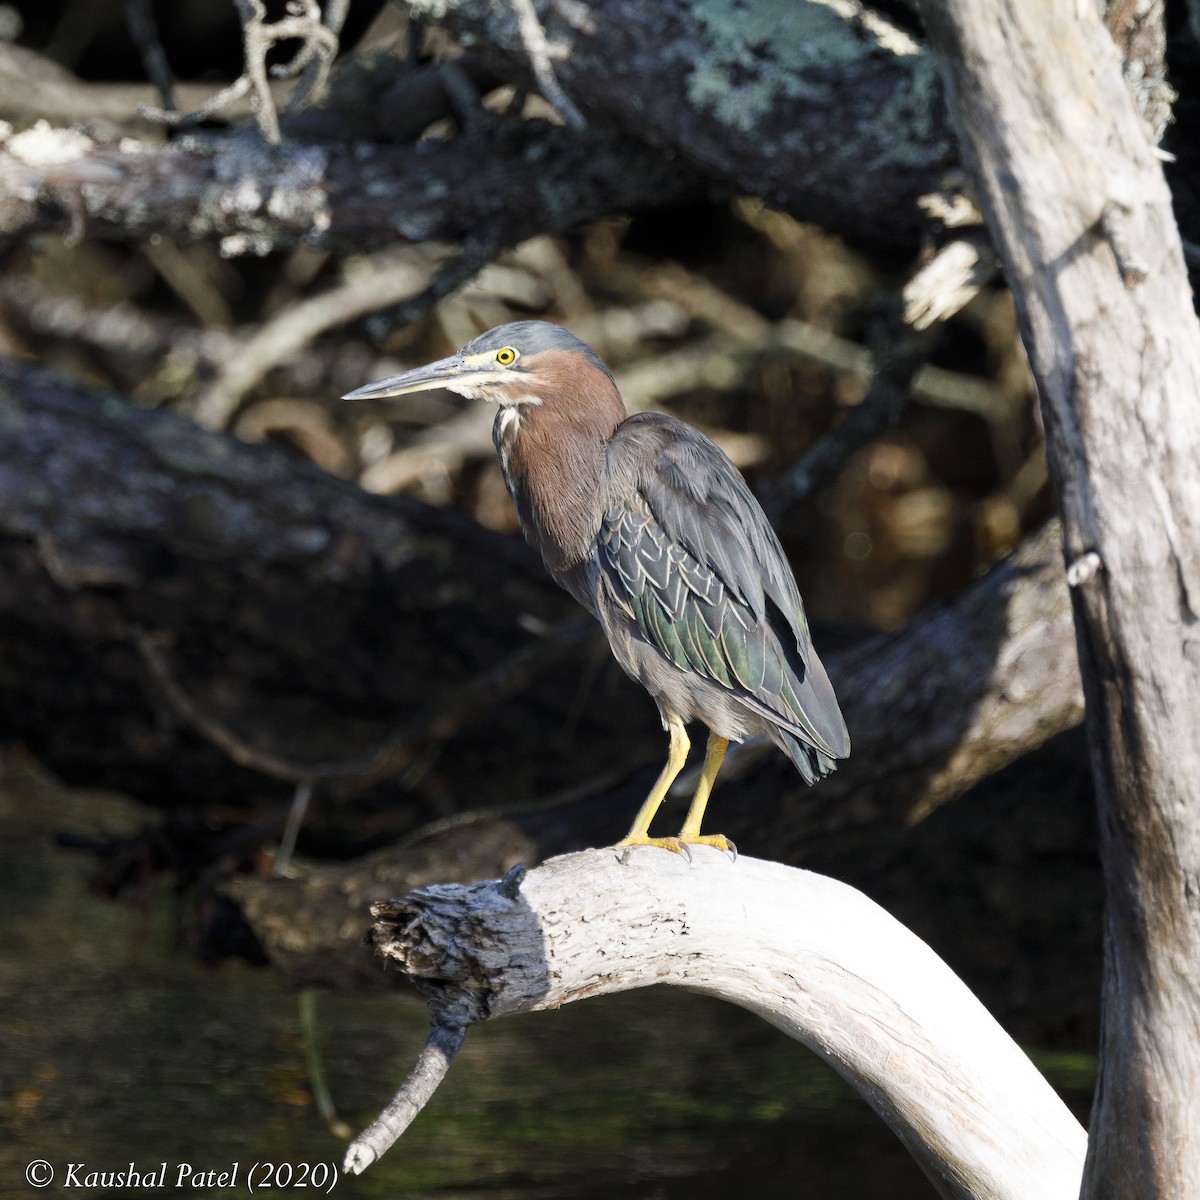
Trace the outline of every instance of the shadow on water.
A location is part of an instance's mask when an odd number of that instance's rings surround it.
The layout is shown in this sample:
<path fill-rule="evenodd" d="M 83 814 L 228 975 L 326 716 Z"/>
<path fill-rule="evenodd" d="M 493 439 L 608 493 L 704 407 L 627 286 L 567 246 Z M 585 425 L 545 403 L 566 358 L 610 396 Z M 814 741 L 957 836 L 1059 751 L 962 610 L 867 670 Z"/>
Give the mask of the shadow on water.
<path fill-rule="evenodd" d="M 216 1172 L 261 1163 L 340 1163 L 345 1148 L 319 1120 L 309 1091 L 295 995 L 284 993 L 270 972 L 233 964 L 207 971 L 171 948 L 170 898 L 162 887 L 141 909 L 102 902 L 86 891 L 87 863 L 52 846 L 55 828 L 119 830 L 142 819 L 134 808 L 111 796 L 59 792 L 27 773 L 10 771 L 0 788 L 0 1196 L 26 1194 L 25 1165 L 40 1157 L 55 1167 L 59 1181 L 39 1194 L 57 1194 L 68 1163 L 83 1162 L 87 1171 L 154 1170 L 165 1161 L 170 1191 L 180 1166 Z M 700 996 L 656 989 L 570 1005 L 563 1010 L 476 1027 L 430 1106 L 392 1151 L 360 1178 L 340 1178 L 334 1190 L 342 1196 L 599 1198 L 617 1195 L 684 1200 L 739 1196 L 931 1197 L 933 1191 L 901 1146 L 855 1094 L 817 1058 L 749 1014 Z M 426 1008 L 412 996 L 358 997 L 323 995 L 317 1006 L 327 1073 L 340 1113 L 356 1128 L 368 1124 L 406 1074 L 428 1031 Z M 73 1195 L 130 1194 L 97 1185 Z M 230 1194 L 229 1189 L 188 1187 L 188 1194 Z"/>

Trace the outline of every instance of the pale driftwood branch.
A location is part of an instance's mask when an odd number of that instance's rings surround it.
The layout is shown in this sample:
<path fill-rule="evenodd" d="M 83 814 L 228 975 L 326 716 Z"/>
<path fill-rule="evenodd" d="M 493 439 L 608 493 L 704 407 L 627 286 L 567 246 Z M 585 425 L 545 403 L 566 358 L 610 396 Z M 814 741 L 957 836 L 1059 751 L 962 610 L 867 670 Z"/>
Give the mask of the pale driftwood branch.
<path fill-rule="evenodd" d="M 1061 0 L 923 0 L 922 11 L 941 60 L 965 153 L 977 175 L 981 203 L 1013 292 L 1041 399 L 1050 463 L 1062 504 L 1066 561 L 1077 566 L 1073 603 L 1098 804 L 1107 896 L 1101 1060 L 1085 1197 L 1200 1197 L 1200 702 L 1200 333 L 1172 204 L 1149 130 L 1130 99 L 1116 50 L 1094 7 Z"/>
<path fill-rule="evenodd" d="M 428 1102 L 446 1074 L 465 1037 L 466 1026 L 451 1026 L 436 1022 L 409 1076 L 388 1105 L 374 1122 L 355 1138 L 345 1157 L 344 1171 L 360 1174 L 394 1144 Z"/>
<path fill-rule="evenodd" d="M 435 885 L 374 908 L 376 946 L 405 970 L 429 1001 L 436 1029 L 419 1067 L 380 1121 L 349 1148 L 347 1170 L 361 1171 L 395 1139 L 449 1065 L 445 1042 L 455 1045 L 465 1027 L 485 1019 L 552 1008 L 580 999 L 664 982 L 709 994 L 749 1009 L 811 1048 L 850 1081 L 904 1142 L 942 1196 L 976 1200 L 1076 1200 L 1087 1135 L 1035 1067 L 960 980 L 931 949 L 860 892 L 830 878 L 747 857 L 734 862 L 701 846 L 691 862 L 653 848 L 589 851 L 551 860 L 536 870 L 477 885 Z"/>

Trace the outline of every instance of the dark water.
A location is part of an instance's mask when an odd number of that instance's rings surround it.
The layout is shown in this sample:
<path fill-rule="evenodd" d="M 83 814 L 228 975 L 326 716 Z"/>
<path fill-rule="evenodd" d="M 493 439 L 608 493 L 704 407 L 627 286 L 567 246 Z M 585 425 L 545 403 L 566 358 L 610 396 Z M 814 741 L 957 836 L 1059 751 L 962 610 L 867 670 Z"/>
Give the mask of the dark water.
<path fill-rule="evenodd" d="M 298 1195 L 311 1194 L 327 1166 L 305 1176 L 305 1164 L 340 1164 L 345 1147 L 315 1111 L 297 1002 L 269 972 L 233 964 L 206 971 L 172 948 L 171 897 L 164 884 L 139 908 L 100 901 L 87 892 L 88 863 L 53 847 L 53 829 L 118 831 L 139 824 L 142 816 L 117 797 L 62 792 L 24 770 L 7 770 L 0 787 L 0 1195 L 248 1194 L 245 1178 L 255 1164 L 286 1164 Z M 360 1178 L 338 1177 L 332 1191 L 341 1196 L 472 1198 L 620 1196 L 688 1200 L 723 1197 L 931 1197 L 933 1190 L 892 1135 L 857 1096 L 814 1056 L 756 1018 L 716 1001 L 663 988 L 596 1000 L 475 1029 L 431 1104 L 389 1154 Z M 424 1006 L 412 996 L 359 998 L 324 994 L 316 1000 L 318 1040 L 338 1113 L 356 1129 L 370 1122 L 407 1073 L 428 1029 Z M 87 1174 L 129 1169 L 155 1177 L 165 1162 L 166 1190 L 153 1193 Z M 1082 1095 L 1090 1083 L 1089 1063 L 1050 1063 L 1056 1081 Z M 37 1193 L 24 1182 L 27 1165 L 39 1158 L 54 1168 L 55 1181 Z M 236 1188 L 214 1178 L 239 1163 Z M 79 1187 L 63 1188 L 71 1162 Z M 195 1172 L 176 1189 L 180 1170 Z"/>

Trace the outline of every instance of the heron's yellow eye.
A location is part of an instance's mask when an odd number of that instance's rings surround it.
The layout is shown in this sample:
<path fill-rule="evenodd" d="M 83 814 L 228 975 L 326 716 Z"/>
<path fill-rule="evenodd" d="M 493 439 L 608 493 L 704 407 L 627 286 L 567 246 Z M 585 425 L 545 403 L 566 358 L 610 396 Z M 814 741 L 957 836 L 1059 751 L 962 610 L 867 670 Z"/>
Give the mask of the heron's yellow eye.
<path fill-rule="evenodd" d="M 515 362 L 519 356 L 519 352 L 515 348 L 509 347 L 505 347 L 496 352 L 496 362 L 503 366 L 508 366 Z"/>

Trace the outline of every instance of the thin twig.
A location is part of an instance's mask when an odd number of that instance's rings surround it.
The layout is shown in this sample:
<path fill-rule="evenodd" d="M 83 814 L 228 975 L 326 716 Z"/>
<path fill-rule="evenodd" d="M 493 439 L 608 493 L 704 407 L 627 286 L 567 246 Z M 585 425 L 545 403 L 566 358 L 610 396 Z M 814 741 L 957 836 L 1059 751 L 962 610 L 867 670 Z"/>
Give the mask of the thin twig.
<path fill-rule="evenodd" d="M 251 93 L 252 83 L 249 77 L 244 74 L 220 90 L 197 108 L 186 113 L 157 109 L 147 105 L 139 105 L 139 112 L 144 118 L 175 127 L 181 127 L 201 124 L 235 103 L 243 97 Z"/>
<path fill-rule="evenodd" d="M 464 1042 L 467 1026 L 456 1027 L 435 1023 L 426 1044 L 409 1076 L 379 1117 L 351 1143 L 344 1160 L 343 1172 L 359 1175 L 391 1147 L 427 1103 L 447 1073 L 450 1065 Z"/>
<path fill-rule="evenodd" d="M 299 993 L 298 1007 L 300 1027 L 306 1056 L 310 1085 L 318 1111 L 335 1137 L 346 1139 L 352 1136 L 353 1130 L 338 1114 L 324 1067 L 324 1062 L 318 1040 L 319 1027 L 317 1009 L 319 992 L 314 988 L 305 988 Z"/>
<path fill-rule="evenodd" d="M 132 640 L 166 699 L 178 717 L 223 751 L 234 763 L 273 778 L 303 786 L 319 779 L 331 779 L 361 774 L 373 768 L 388 751 L 388 745 L 359 758 L 341 763 L 298 764 L 274 753 L 253 747 L 222 723 L 203 711 L 185 692 L 174 677 L 166 661 L 150 634 L 140 629 L 134 629 L 131 634 Z"/>
<path fill-rule="evenodd" d="M 174 92 L 175 80 L 159 35 L 150 0 L 125 0 L 125 17 L 128 30 L 138 50 L 148 77 L 159 93 L 163 110 L 167 112 L 178 111 Z"/>
<path fill-rule="evenodd" d="M 293 94 L 292 108 L 322 88 L 339 45 L 336 31 L 322 22 L 318 0 L 288 0 L 288 16 L 269 23 L 262 0 L 234 0 L 242 23 L 245 68 L 242 75 L 211 98 L 197 110 L 183 114 L 169 110 L 141 109 L 143 116 L 174 126 L 193 125 L 205 120 L 243 96 L 249 95 L 259 127 L 265 139 L 277 146 L 281 140 L 278 118 L 269 78 L 292 78 L 304 71 L 304 78 Z M 266 56 L 278 42 L 298 39 L 302 45 L 289 62 L 267 69 Z"/>
<path fill-rule="evenodd" d="M 580 129 L 586 128 L 586 120 L 558 82 L 551 61 L 552 49 L 534 7 L 533 0 L 508 0 L 517 19 L 521 41 L 542 94 L 571 128 Z"/>
<path fill-rule="evenodd" d="M 444 707 L 421 717 L 391 741 L 372 769 L 341 785 L 334 794 L 342 800 L 361 789 L 391 776 L 409 766 L 421 751 L 450 740 L 478 715 L 491 710 L 496 704 L 519 694 L 554 668 L 571 659 L 598 634 L 595 622 L 585 617 L 570 617 L 555 625 L 540 639 L 509 654 L 490 670 L 467 682 Z"/>
<path fill-rule="evenodd" d="M 171 708 L 179 718 L 223 751 L 236 764 L 298 786 L 287 827 L 300 827 L 313 785 L 318 781 L 349 780 L 337 793 L 341 798 L 403 771 L 427 746 L 448 741 L 478 715 L 503 700 L 518 694 L 577 651 L 597 634 L 593 621 L 573 616 L 551 628 L 545 636 L 505 657 L 491 670 L 462 686 L 448 705 L 422 716 L 367 754 L 341 762 L 302 764 L 272 752 L 258 749 L 200 707 L 182 688 L 154 639 L 146 630 L 134 629 L 131 636 L 135 646 Z M 290 855 L 289 833 L 285 831 L 280 853 Z"/>
<path fill-rule="evenodd" d="M 288 103 L 288 112 L 296 111 L 311 99 L 318 98 L 327 80 L 332 59 L 332 55 L 326 57 L 318 57 L 307 65 Z M 349 11 L 350 0 L 328 0 L 323 19 L 324 25 L 338 41 Z"/>
<path fill-rule="evenodd" d="M 373 315 L 365 322 L 372 336 L 381 341 L 397 328 L 403 328 L 424 316 L 440 301 L 471 279 L 504 250 L 505 246 L 496 241 L 466 241 L 456 256 L 442 264 L 427 287 L 420 294 Z"/>
<path fill-rule="evenodd" d="M 272 875 L 281 876 L 286 873 L 294 853 L 299 831 L 308 810 L 314 789 L 313 781 L 309 779 L 297 784 L 293 799 L 273 867 Z"/>

